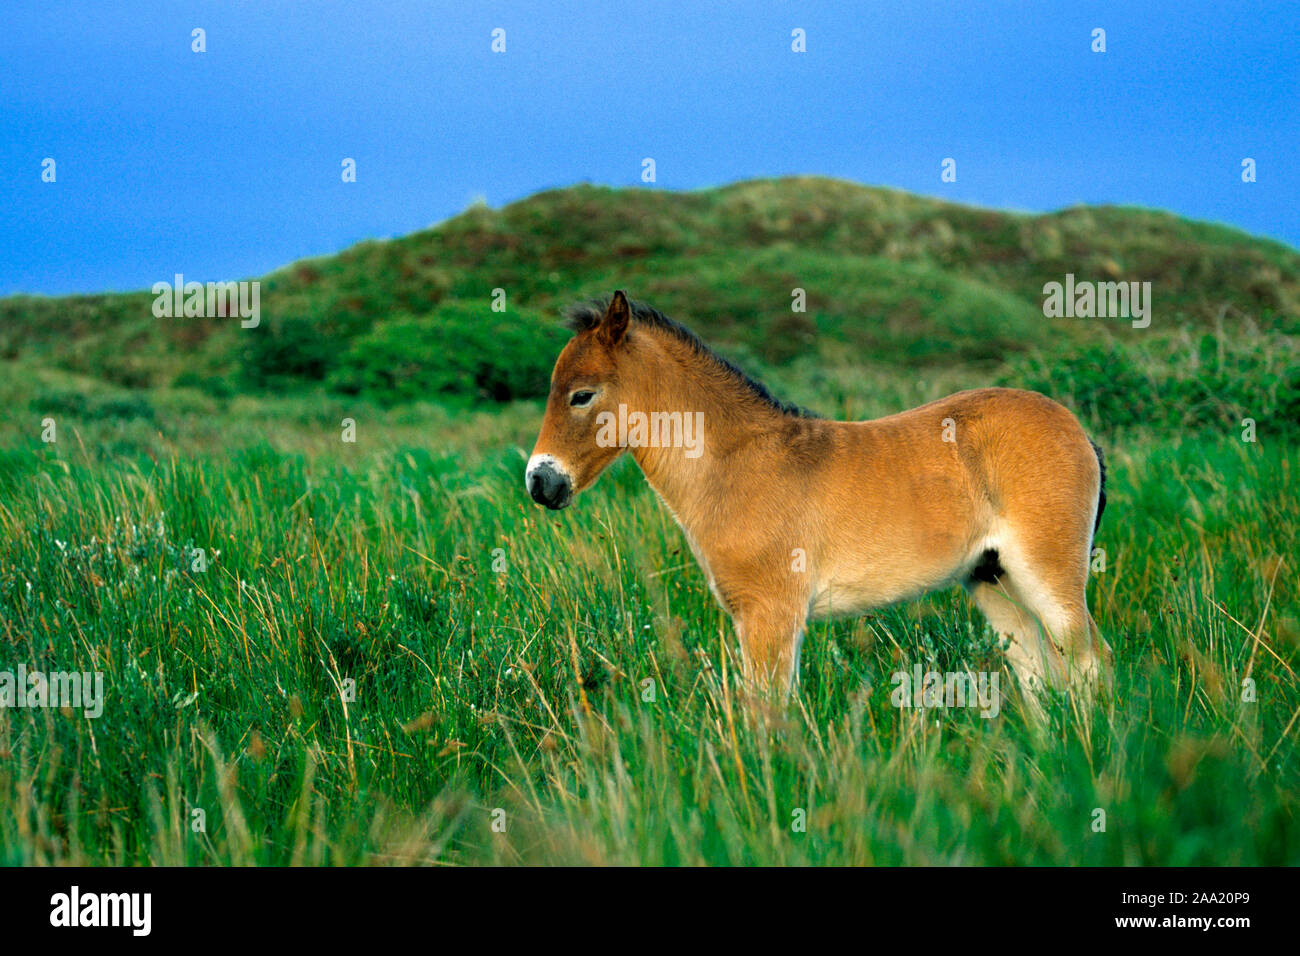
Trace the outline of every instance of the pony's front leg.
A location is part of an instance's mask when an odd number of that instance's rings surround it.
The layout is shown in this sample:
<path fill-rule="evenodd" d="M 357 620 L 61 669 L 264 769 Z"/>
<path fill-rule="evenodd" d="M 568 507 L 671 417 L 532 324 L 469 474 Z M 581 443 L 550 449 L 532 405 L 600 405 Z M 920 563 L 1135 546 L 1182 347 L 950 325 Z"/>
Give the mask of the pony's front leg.
<path fill-rule="evenodd" d="M 787 603 L 758 603 L 738 608 L 734 616 L 734 621 L 741 646 L 746 678 L 759 689 L 788 698 L 798 671 L 799 656 L 807 615 L 807 604 L 800 602 Z"/>

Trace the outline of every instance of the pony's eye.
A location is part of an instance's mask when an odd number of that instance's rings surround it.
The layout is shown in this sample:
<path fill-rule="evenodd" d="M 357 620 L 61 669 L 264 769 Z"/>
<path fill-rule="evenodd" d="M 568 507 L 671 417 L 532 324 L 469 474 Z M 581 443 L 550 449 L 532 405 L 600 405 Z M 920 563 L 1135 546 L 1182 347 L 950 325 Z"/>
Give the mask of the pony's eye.
<path fill-rule="evenodd" d="M 590 390 L 580 390 L 573 393 L 570 398 L 570 405 L 573 407 L 585 407 L 590 404 L 595 396 L 595 392 Z"/>

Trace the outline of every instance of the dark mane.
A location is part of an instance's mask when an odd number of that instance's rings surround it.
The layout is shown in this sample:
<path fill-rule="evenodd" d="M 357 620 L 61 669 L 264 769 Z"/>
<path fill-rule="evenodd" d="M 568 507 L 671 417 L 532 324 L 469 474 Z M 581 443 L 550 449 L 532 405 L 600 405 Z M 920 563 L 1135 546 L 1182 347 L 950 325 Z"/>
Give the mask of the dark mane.
<path fill-rule="evenodd" d="M 693 352 L 727 372 L 735 381 L 772 408 L 792 417 L 815 418 L 815 414 L 794 404 L 784 402 L 774 397 L 764 385 L 748 375 L 732 362 L 715 352 L 690 330 L 652 307 L 638 302 L 628 301 L 634 323 L 661 330 L 691 348 Z M 599 324 L 608 309 L 609 298 L 591 300 L 571 306 L 566 310 L 566 325 L 569 330 L 578 333 L 590 330 Z"/>

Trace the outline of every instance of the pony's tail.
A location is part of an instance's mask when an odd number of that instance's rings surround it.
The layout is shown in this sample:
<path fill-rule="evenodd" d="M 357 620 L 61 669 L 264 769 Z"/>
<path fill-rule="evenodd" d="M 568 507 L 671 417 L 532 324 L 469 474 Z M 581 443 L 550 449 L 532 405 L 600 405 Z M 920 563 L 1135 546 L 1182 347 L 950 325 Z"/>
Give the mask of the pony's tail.
<path fill-rule="evenodd" d="M 1093 535 L 1094 542 L 1106 504 L 1106 492 L 1105 488 L 1106 478 L 1106 469 L 1104 455 L 1101 448 L 1089 438 L 1090 444 L 1095 454 L 1098 463 L 1100 475 L 1098 500 Z"/>

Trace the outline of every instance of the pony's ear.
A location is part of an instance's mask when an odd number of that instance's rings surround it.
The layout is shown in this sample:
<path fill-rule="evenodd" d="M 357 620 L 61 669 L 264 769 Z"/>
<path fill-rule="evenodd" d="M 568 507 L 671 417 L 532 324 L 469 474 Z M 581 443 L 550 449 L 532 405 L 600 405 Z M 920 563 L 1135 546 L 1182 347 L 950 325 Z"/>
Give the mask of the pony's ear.
<path fill-rule="evenodd" d="M 631 317 L 629 304 L 625 294 L 621 289 L 614 293 L 598 328 L 598 334 L 602 342 L 610 346 L 615 346 L 621 343 L 626 334 Z"/>

